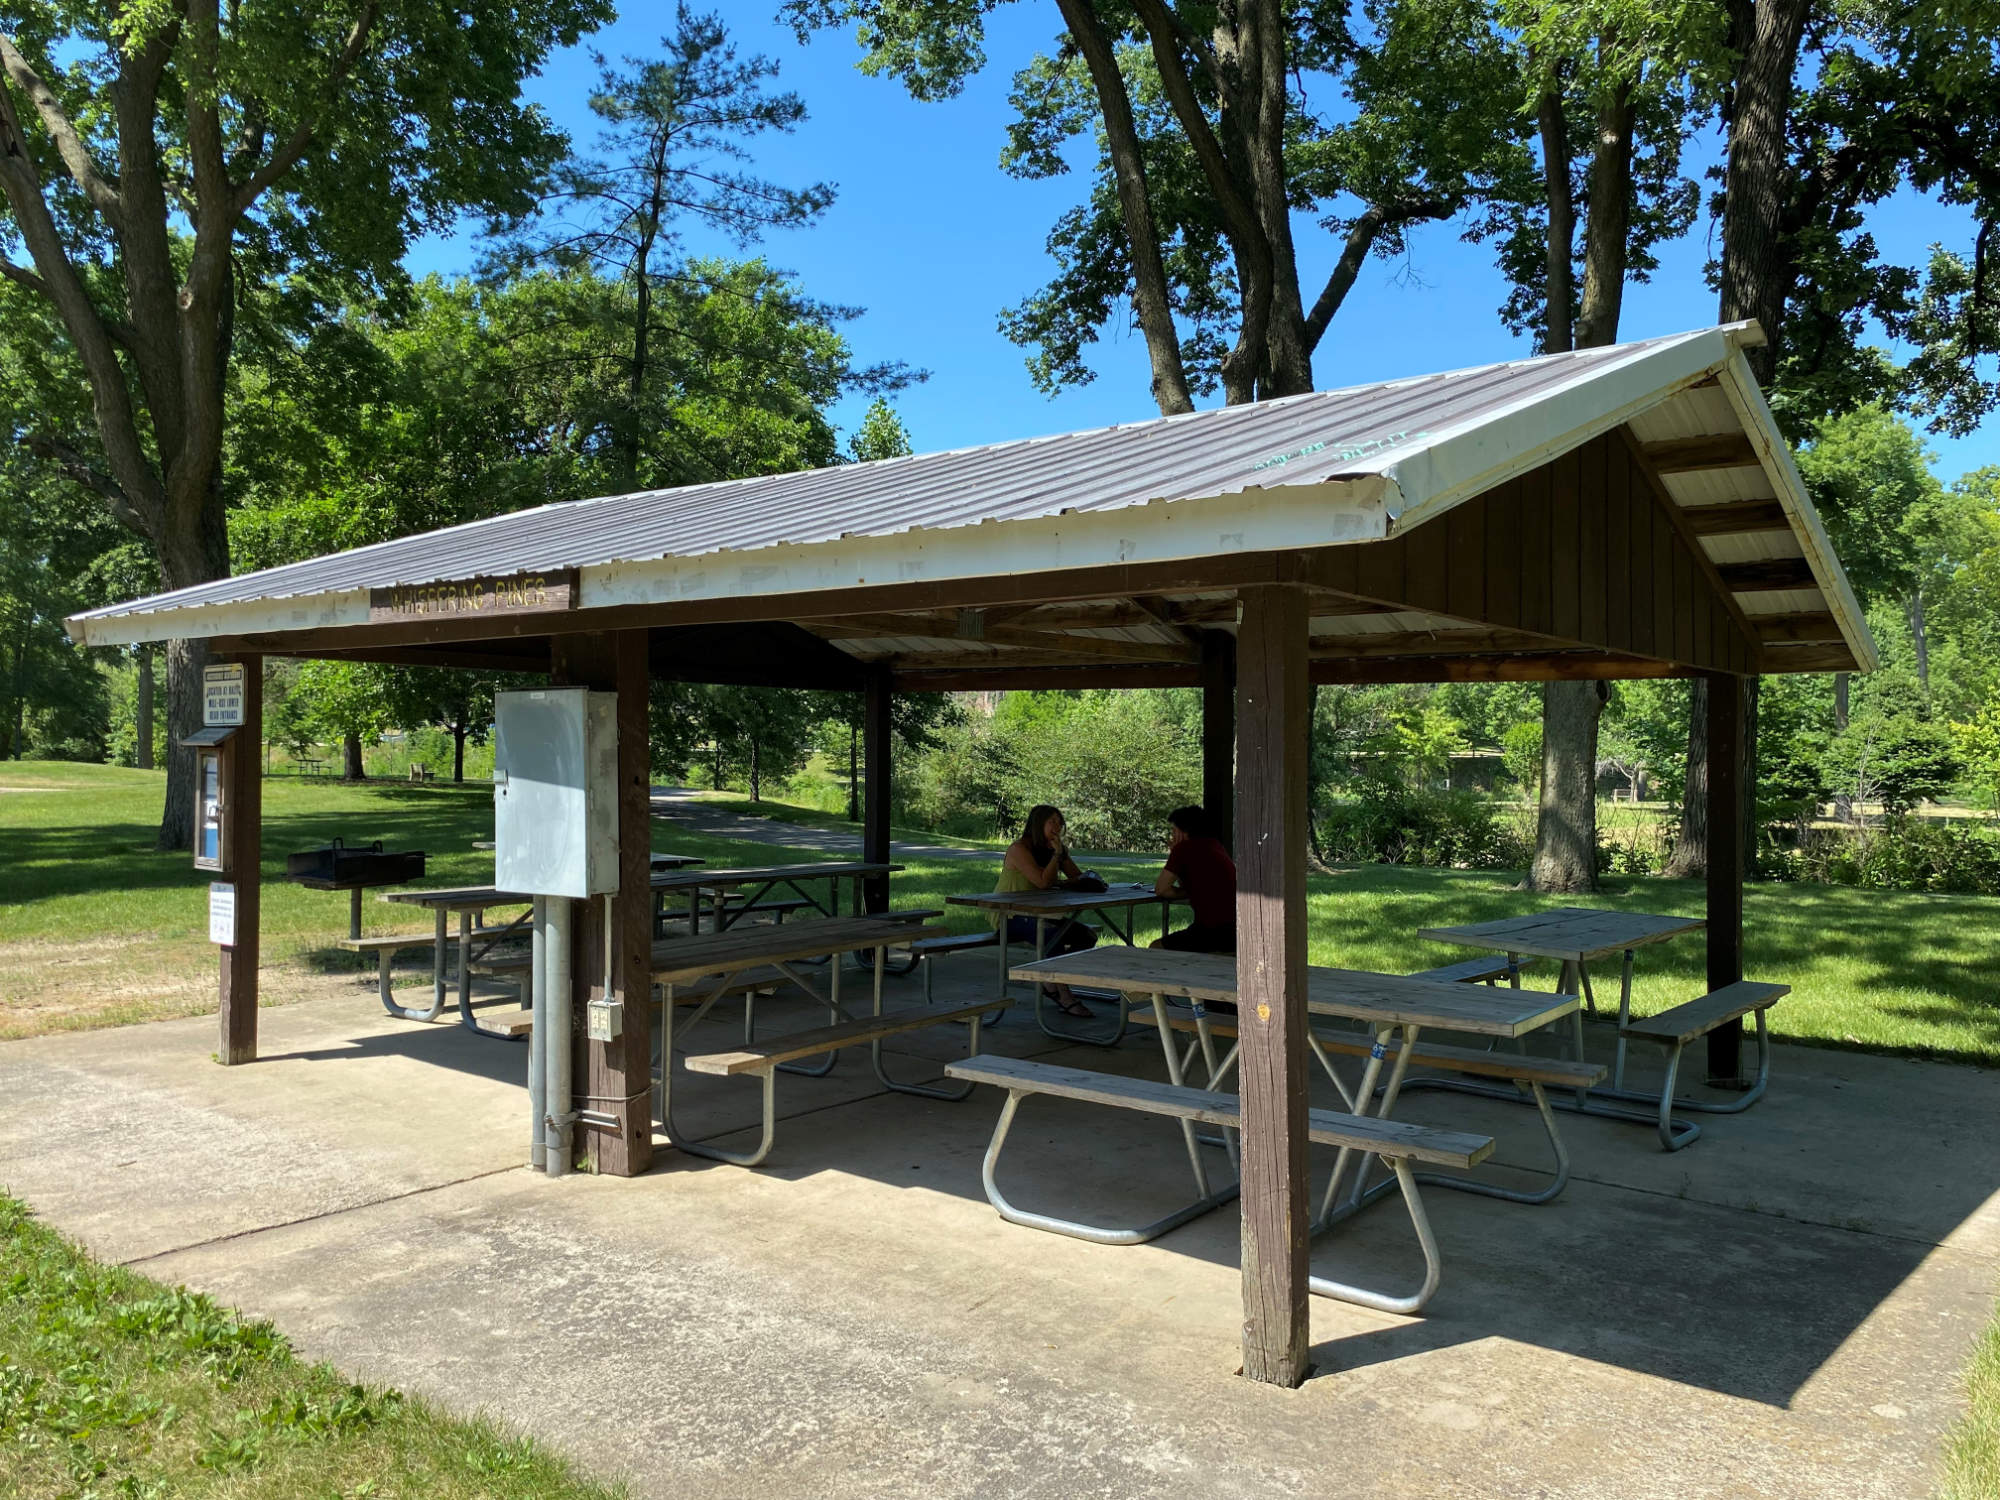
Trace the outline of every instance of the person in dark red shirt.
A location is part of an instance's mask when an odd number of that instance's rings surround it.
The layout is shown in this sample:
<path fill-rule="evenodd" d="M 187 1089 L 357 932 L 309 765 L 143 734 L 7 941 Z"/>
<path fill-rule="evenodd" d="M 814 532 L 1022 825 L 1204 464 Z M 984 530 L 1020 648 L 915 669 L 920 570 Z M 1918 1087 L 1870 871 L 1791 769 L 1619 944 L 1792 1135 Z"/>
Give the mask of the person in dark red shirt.
<path fill-rule="evenodd" d="M 1157 895 L 1184 897 L 1193 909 L 1190 925 L 1155 940 L 1150 946 L 1175 950 L 1231 954 L 1236 951 L 1236 869 L 1227 848 L 1213 835 L 1212 822 L 1201 807 L 1188 805 L 1170 813 L 1169 856 L 1154 885 Z"/>

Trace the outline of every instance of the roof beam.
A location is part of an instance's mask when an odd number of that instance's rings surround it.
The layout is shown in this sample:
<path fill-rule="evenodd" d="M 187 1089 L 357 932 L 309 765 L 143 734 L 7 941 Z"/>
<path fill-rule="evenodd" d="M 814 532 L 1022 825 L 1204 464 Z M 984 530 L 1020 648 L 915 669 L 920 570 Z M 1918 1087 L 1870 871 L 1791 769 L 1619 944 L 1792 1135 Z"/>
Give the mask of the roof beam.
<path fill-rule="evenodd" d="M 1844 636 L 1837 620 L 1829 611 L 1799 614 L 1754 617 L 1754 621 L 1760 641 L 1766 644 L 1844 642 Z"/>
<path fill-rule="evenodd" d="M 994 626 L 979 620 L 975 633 L 961 625 L 962 616 L 949 623 L 929 617 L 871 613 L 807 622 L 815 632 L 830 637 L 848 634 L 870 637 L 897 637 L 977 641 L 988 645 L 1025 649 L 1068 656 L 1139 662 L 1192 663 L 1197 659 L 1193 645 L 1126 641 L 1005 625 Z"/>
<path fill-rule="evenodd" d="M 1156 595 L 1134 595 L 1131 600 L 1152 622 L 1167 629 L 1199 652 L 1201 644 L 1201 630 L 1181 622 L 1170 602 Z"/>
<path fill-rule="evenodd" d="M 1769 674 L 1854 671 L 1858 669 L 1855 654 L 1844 641 L 1838 642 L 1770 645 L 1762 648 L 1760 665 L 1762 672 Z"/>
<path fill-rule="evenodd" d="M 1500 629 L 1466 629 L 1462 630 L 1418 631 L 1313 637 L 1308 652 L 1313 660 L 1375 659 L 1406 655 L 1436 655 L 1444 653 L 1545 652 L 1550 646 L 1548 639 L 1528 632 Z"/>
<path fill-rule="evenodd" d="M 1733 593 L 1769 592 L 1816 589 L 1819 585 L 1805 557 L 1789 557 L 1723 565 L 1716 569 L 1724 586 Z"/>
<path fill-rule="evenodd" d="M 1747 435 L 1739 431 L 1660 441 L 1641 445 L 1641 450 L 1655 472 L 1663 475 L 1732 468 L 1760 467 L 1760 460 Z"/>
<path fill-rule="evenodd" d="M 1775 499 L 1756 499 L 1721 504 L 1683 507 L 1691 531 L 1699 537 L 1782 531 L 1791 531 L 1791 522 L 1781 503 Z"/>
<path fill-rule="evenodd" d="M 1520 682 L 1582 680 L 1619 680 L 1692 676 L 1696 670 L 1674 662 L 1583 652 L 1540 652 L 1461 656 L 1415 656 L 1364 658 L 1316 658 L 1307 665 L 1311 682 L 1321 685 L 1436 682 Z"/>

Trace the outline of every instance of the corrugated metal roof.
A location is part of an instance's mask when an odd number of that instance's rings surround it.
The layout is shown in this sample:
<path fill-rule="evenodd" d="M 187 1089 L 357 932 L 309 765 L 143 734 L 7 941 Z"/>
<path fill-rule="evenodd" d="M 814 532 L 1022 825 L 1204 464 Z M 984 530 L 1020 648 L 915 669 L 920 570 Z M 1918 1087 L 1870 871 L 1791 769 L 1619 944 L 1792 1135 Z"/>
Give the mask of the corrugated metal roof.
<path fill-rule="evenodd" d="M 1410 453 L 1503 408 L 1569 385 L 1639 354 L 1701 335 L 1687 335 L 1493 365 L 1080 432 L 881 461 L 562 503 L 430 532 L 124 603 L 76 617 L 86 621 L 188 606 L 287 598 L 319 593 L 732 551 L 1109 510 L 1141 504 L 1328 482 L 1384 472 Z"/>
<path fill-rule="evenodd" d="M 71 635 L 92 644 L 345 626 L 367 621 L 369 589 L 576 568 L 581 607 L 846 590 L 872 583 L 954 579 L 1369 541 L 1423 523 L 1476 494 L 1624 423 L 1643 441 L 1741 431 L 1761 456 L 1754 467 L 1665 476 L 1667 489 L 1683 505 L 1776 495 L 1788 529 L 1703 540 L 1716 560 L 1805 555 L 1859 662 L 1872 663 L 1873 643 L 1738 348 L 1762 339 L 1754 325 L 1728 325 L 1611 347 L 1482 366 L 1156 420 L 871 463 L 583 500 L 518 512 L 92 611 L 71 620 Z M 1106 638 L 1162 642 L 1173 633 L 1142 627 Z M 841 643 L 859 655 L 882 652 L 879 639 Z"/>

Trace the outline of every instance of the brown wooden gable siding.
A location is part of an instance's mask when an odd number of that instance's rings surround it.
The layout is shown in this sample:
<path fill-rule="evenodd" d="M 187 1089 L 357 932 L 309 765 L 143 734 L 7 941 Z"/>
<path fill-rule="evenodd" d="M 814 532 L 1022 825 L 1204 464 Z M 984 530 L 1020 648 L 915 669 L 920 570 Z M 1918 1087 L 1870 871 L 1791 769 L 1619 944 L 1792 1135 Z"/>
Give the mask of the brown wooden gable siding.
<path fill-rule="evenodd" d="M 1748 673 L 1757 665 L 1753 639 L 1709 561 L 1625 434 L 1610 433 L 1387 541 L 1330 550 L 1317 559 L 1315 583 L 1410 608 L 1708 670 Z"/>

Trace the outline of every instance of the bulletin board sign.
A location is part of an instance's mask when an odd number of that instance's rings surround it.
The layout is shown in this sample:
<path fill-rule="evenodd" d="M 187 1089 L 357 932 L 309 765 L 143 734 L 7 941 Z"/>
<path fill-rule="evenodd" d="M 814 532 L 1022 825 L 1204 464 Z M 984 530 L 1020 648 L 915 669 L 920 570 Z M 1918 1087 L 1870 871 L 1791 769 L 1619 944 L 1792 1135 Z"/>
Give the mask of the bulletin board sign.
<path fill-rule="evenodd" d="M 209 727 L 242 726 L 245 721 L 245 663 L 207 665 L 203 670 L 203 724 Z"/>

